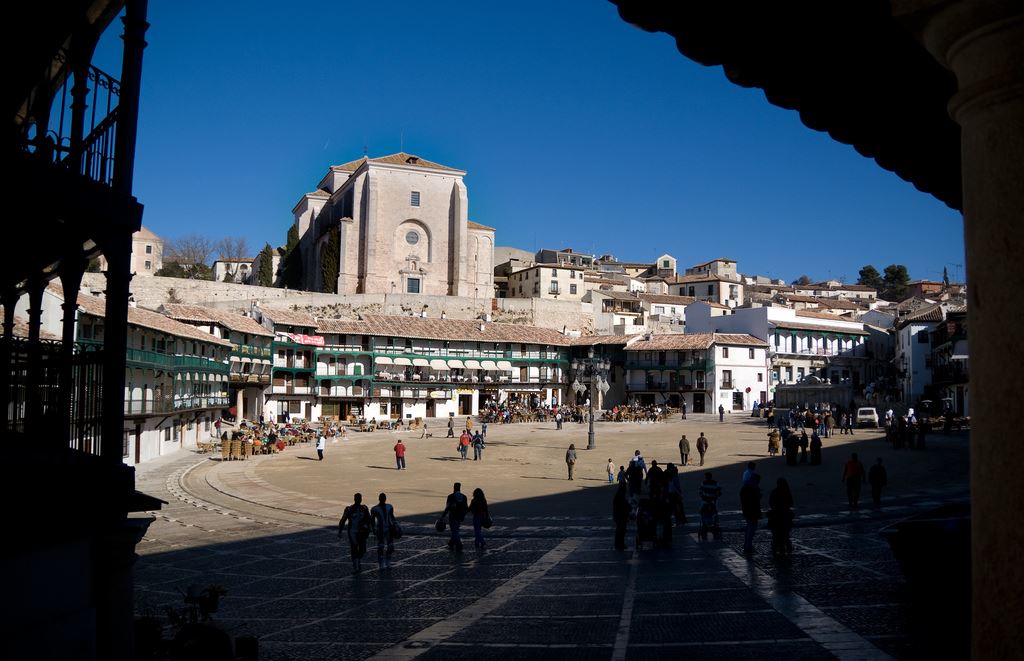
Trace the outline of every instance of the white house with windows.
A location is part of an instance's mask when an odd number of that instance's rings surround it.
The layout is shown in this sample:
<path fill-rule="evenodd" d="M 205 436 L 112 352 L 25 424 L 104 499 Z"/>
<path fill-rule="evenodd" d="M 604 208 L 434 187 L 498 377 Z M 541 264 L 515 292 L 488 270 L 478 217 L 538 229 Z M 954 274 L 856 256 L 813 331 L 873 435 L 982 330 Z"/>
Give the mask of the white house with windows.
<path fill-rule="evenodd" d="M 934 304 L 919 309 L 904 316 L 896 322 L 895 366 L 903 402 L 911 406 L 921 399 L 927 387 L 931 385 L 933 373 L 931 335 L 945 319 L 945 304 Z"/>
<path fill-rule="evenodd" d="M 378 158 L 363 158 L 329 168 L 315 190 L 302 196 L 293 209 L 303 267 L 303 289 L 340 293 L 422 294 L 490 298 L 494 296 L 494 229 L 469 220 L 467 188 L 463 180 L 466 172 L 402 152 Z"/>
<path fill-rule="evenodd" d="M 856 393 L 866 381 L 865 366 L 867 358 L 865 339 L 869 334 L 862 322 L 844 319 L 828 314 L 777 307 L 743 308 L 724 316 L 712 316 L 710 306 L 698 302 L 687 308 L 687 332 L 716 332 L 745 333 L 767 341 L 771 380 L 768 399 L 772 399 L 775 385 L 798 383 L 807 376 L 814 375 L 832 383 L 849 383 Z"/>
<path fill-rule="evenodd" d="M 544 263 L 530 266 L 513 272 L 509 275 L 507 297 L 512 298 L 544 298 L 558 300 L 582 300 L 587 288 L 584 278 L 585 267 L 568 264 Z"/>
<path fill-rule="evenodd" d="M 248 283 L 251 279 L 253 258 L 249 257 L 234 259 L 219 259 L 214 262 L 212 268 L 214 281 L 219 282 Z"/>
<path fill-rule="evenodd" d="M 746 333 L 649 334 L 635 338 L 625 345 L 626 393 L 628 400 L 646 404 L 663 404 L 679 408 L 684 401 L 689 411 L 694 413 L 715 412 L 720 404 L 727 411 L 740 411 L 752 407 L 755 402 L 766 402 L 769 394 L 767 346 L 764 341 Z"/>

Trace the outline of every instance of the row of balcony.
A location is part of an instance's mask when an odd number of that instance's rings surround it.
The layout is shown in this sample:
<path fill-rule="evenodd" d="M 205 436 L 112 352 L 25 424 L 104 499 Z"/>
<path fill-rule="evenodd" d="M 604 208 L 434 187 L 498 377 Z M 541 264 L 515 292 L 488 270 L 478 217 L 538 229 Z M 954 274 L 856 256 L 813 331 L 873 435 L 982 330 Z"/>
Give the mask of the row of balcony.
<path fill-rule="evenodd" d="M 168 370 L 195 368 L 203 370 L 228 374 L 229 366 L 226 362 L 209 357 L 186 355 L 178 355 L 162 353 L 147 350 L 128 348 L 126 352 L 126 362 L 128 366 L 163 369 Z"/>
<path fill-rule="evenodd" d="M 669 361 L 662 363 L 655 361 L 626 360 L 625 369 L 656 370 L 700 371 L 707 371 L 712 369 L 710 361 L 698 361 L 687 363 L 680 363 Z"/>
<path fill-rule="evenodd" d="M 126 399 L 124 403 L 124 414 L 129 416 L 136 415 L 145 415 L 170 414 L 186 410 L 226 407 L 230 405 L 230 398 L 225 395 L 168 395 L 168 396 L 144 398 L 140 399 Z"/>
<path fill-rule="evenodd" d="M 372 351 L 375 355 L 384 355 L 388 356 L 401 355 L 412 358 L 421 357 L 426 357 L 446 359 L 461 359 L 465 358 L 476 359 L 503 360 L 544 360 L 565 361 L 569 360 L 568 352 L 543 350 L 529 351 L 477 350 L 453 348 L 442 348 L 420 347 L 412 349 L 397 346 L 391 347 L 374 347 Z"/>
<path fill-rule="evenodd" d="M 857 347 L 863 346 L 858 344 L 856 348 L 835 349 L 823 347 L 813 348 L 804 348 L 793 350 L 777 347 L 769 347 L 769 356 L 774 355 L 809 356 L 832 357 L 832 356 L 855 357 L 863 357 L 857 355 Z"/>
<path fill-rule="evenodd" d="M 696 384 L 658 381 L 648 381 L 644 383 L 627 383 L 626 387 L 627 391 L 644 391 L 667 392 L 708 392 L 707 384 L 701 383 Z"/>
<path fill-rule="evenodd" d="M 245 357 L 249 357 L 265 359 L 270 358 L 272 354 L 271 348 L 245 344 L 236 344 L 232 352 L 235 355 Z"/>

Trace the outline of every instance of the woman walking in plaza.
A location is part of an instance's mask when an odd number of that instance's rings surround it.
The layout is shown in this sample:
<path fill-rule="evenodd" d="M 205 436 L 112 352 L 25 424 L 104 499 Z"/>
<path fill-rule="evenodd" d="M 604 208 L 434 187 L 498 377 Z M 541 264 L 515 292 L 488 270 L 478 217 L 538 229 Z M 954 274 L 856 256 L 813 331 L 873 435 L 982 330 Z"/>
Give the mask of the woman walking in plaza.
<path fill-rule="evenodd" d="M 484 493 L 481 488 L 476 488 L 473 492 L 471 501 L 469 505 L 469 510 L 473 517 L 474 539 L 474 546 L 479 549 L 484 548 L 485 542 L 482 531 L 483 528 L 489 528 L 491 524 L 487 502 Z"/>
<path fill-rule="evenodd" d="M 779 431 L 773 428 L 768 434 L 768 452 L 769 456 L 774 457 L 779 453 L 781 438 Z"/>
<path fill-rule="evenodd" d="M 371 509 L 371 524 L 377 540 L 378 552 L 378 565 L 380 570 L 390 569 L 392 556 L 394 552 L 394 542 L 398 528 L 397 522 L 392 505 L 386 503 L 386 494 L 379 493 L 379 503 Z"/>
<path fill-rule="evenodd" d="M 573 480 L 574 467 L 577 457 L 576 449 L 574 444 L 570 444 L 565 456 L 565 461 L 567 465 L 568 475 L 568 480 Z"/>
<path fill-rule="evenodd" d="M 353 499 L 353 504 L 346 507 L 339 522 L 338 531 L 339 538 L 347 537 L 350 547 L 351 560 L 354 573 L 361 573 L 361 560 L 366 550 L 366 542 L 370 528 L 370 513 L 367 507 L 362 504 L 362 493 L 355 493 Z M 348 526 L 346 531 L 346 522 Z"/>
<path fill-rule="evenodd" d="M 820 465 L 822 461 L 822 441 L 816 432 L 812 434 L 810 442 L 810 465 Z"/>

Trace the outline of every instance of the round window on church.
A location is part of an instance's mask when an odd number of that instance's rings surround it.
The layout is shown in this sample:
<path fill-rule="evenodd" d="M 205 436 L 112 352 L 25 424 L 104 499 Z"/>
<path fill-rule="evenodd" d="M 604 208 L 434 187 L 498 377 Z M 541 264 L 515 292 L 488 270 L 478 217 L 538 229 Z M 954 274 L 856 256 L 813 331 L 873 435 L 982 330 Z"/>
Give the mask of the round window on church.
<path fill-rule="evenodd" d="M 412 245 L 416 245 L 419 241 L 419 234 L 414 231 L 410 231 L 406 234 L 405 238 L 408 244 Z"/>

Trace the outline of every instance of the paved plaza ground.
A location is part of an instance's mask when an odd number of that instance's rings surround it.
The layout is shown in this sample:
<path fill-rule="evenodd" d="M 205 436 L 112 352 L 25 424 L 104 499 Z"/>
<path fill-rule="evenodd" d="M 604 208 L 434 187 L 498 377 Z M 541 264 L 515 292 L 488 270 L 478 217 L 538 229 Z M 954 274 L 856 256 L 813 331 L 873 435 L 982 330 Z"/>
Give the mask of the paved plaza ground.
<path fill-rule="evenodd" d="M 354 433 L 347 442 L 329 443 L 322 463 L 311 446 L 295 446 L 280 454 L 230 462 L 182 451 L 139 467 L 138 488 L 168 501 L 140 545 L 136 575 L 138 611 L 161 613 L 165 605 L 181 603 L 180 590 L 194 583 L 226 586 L 217 621 L 236 636 L 258 636 L 262 659 L 464 658 L 621 659 L 676 652 L 700 659 L 914 658 L 916 648 L 902 575 L 878 530 L 898 519 L 967 496 L 967 434 L 931 436 L 926 451 L 891 450 L 875 429 L 824 439 L 824 465 L 787 467 L 782 458 L 767 458 L 767 431 L 762 421 L 733 413 L 722 424 L 712 414 L 655 424 L 597 423 L 597 450 L 586 451 L 586 425 L 569 425 L 557 432 L 552 424 L 490 425 L 483 461 L 460 460 L 441 420 L 431 424 L 432 439 L 418 433 Z M 609 456 L 620 466 L 639 448 L 648 461 L 679 463 L 678 438 L 685 432 L 693 445 L 701 430 L 711 439 L 706 466 L 681 469 L 689 524 L 676 533 L 672 550 L 612 551 L 611 499 L 614 493 L 604 474 Z M 352 575 L 347 550 L 337 540 L 336 521 L 356 490 L 371 504 L 385 491 L 405 529 L 391 572 Z M 796 517 L 793 558 L 778 561 L 769 554 L 769 532 L 760 530 L 755 557 L 742 557 L 738 495 L 742 470 L 750 460 L 757 462 L 765 498 L 781 475 L 793 486 Z M 455 480 L 467 491 L 484 488 L 495 520 L 486 551 L 452 555 L 432 526 Z M 848 510 L 840 472 L 852 450 L 867 464 L 882 456 L 891 482 L 880 509 Z M 722 486 L 724 541 L 700 543 L 694 537 L 697 486 L 704 470 L 712 470 Z M 575 481 L 566 481 L 565 450 L 571 442 L 580 450 Z M 399 437 L 408 447 L 406 471 L 395 470 L 392 447 Z M 376 566 L 373 539 L 364 565 Z"/>

